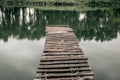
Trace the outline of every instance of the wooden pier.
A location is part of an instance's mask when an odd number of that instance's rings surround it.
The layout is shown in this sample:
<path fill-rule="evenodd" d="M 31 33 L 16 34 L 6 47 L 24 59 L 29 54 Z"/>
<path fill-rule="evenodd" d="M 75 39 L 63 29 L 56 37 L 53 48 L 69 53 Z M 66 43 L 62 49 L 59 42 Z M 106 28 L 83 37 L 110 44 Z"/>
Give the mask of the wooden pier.
<path fill-rule="evenodd" d="M 33 80 L 94 80 L 93 73 L 87 62 L 88 58 L 84 55 L 81 49 L 80 47 L 79 49 L 79 45 L 75 35 L 74 34 L 73 30 L 67 26 L 59 26 L 55 25 L 57 26 L 48 26 L 46 29 L 46 39 L 44 52 L 41 58 L 39 66 L 37 72 L 36 79 Z"/>

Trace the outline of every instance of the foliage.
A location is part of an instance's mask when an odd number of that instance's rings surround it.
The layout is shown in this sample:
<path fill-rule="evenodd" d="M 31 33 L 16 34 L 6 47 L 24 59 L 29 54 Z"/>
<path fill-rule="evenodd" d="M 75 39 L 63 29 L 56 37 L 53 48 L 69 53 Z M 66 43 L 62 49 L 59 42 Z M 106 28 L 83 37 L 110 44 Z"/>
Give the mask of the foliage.
<path fill-rule="evenodd" d="M 22 39 L 26 38 L 31 40 L 38 39 L 45 36 L 45 26 L 48 25 L 68 25 L 73 28 L 74 31 L 76 35 L 79 40 L 92 40 L 94 39 L 98 41 L 102 41 L 111 40 L 115 38 L 117 38 L 117 36 L 120 31 L 120 9 L 103 10 L 89 11 L 78 12 L 74 11 L 49 11 L 47 10 L 45 11 L 37 9 L 31 9 L 35 12 L 33 13 L 30 12 L 31 8 L 7 8 L 1 8 L 2 16 L 0 18 L 0 39 L 7 41 L 9 37 L 13 36 L 14 37 L 18 39 Z M 82 20 L 78 19 L 80 18 L 80 14 L 84 14 L 85 16 Z M 27 11 L 28 9 L 29 11 L 29 12 Z M 21 13 L 22 11 L 22 15 Z M 29 17 L 29 21 L 28 19 Z"/>

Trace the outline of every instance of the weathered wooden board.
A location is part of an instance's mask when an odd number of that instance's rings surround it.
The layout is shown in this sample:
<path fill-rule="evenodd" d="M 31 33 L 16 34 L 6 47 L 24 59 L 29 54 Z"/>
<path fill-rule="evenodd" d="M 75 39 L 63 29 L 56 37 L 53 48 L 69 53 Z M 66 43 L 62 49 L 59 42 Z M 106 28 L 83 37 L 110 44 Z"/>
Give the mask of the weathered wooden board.
<path fill-rule="evenodd" d="M 47 61 L 43 62 L 40 62 L 40 65 L 50 65 L 63 64 L 76 64 L 87 63 L 87 60 L 74 60 L 70 61 L 53 61 L 45 62 Z"/>
<path fill-rule="evenodd" d="M 40 62 L 41 60 L 41 62 L 44 61 L 62 61 L 69 60 L 67 61 L 74 60 L 87 60 L 89 58 L 85 57 L 66 57 L 68 58 L 65 57 L 63 58 L 41 58 Z"/>
<path fill-rule="evenodd" d="M 59 25 L 55 26 L 51 25 L 51 26 L 46 28 L 46 40 L 45 44 L 44 53 L 42 55 L 39 66 L 37 71 L 36 80 L 94 80 L 94 74 L 89 66 L 88 61 L 87 63 L 88 58 L 83 53 L 81 48 L 79 48 L 79 45 L 75 35 L 74 34 L 72 29 L 67 26 L 62 25 L 62 26 Z"/>
<path fill-rule="evenodd" d="M 82 72 L 70 73 L 53 73 L 41 74 L 38 73 L 37 76 L 37 78 L 47 77 L 51 78 L 49 77 L 63 77 L 76 76 L 93 76 L 93 72 L 89 71 L 84 71 Z"/>
<path fill-rule="evenodd" d="M 70 56 L 77 55 L 83 55 L 83 52 L 74 52 L 70 51 L 72 52 L 59 52 L 55 53 L 57 52 L 49 53 L 51 52 L 47 53 L 43 53 L 43 56 L 64 56 L 62 55 L 66 56 L 68 56 L 72 55 Z"/>
<path fill-rule="evenodd" d="M 52 69 L 59 68 L 57 69 L 62 68 L 68 68 L 81 67 L 89 67 L 89 65 L 87 64 L 64 64 L 60 65 L 39 65 L 38 69 Z"/>
<path fill-rule="evenodd" d="M 45 72 L 52 73 L 56 72 L 57 73 L 62 72 L 66 72 L 77 71 L 81 72 L 82 71 L 91 71 L 91 68 L 87 67 L 83 67 L 85 68 L 75 68 L 63 69 L 40 69 L 36 72 L 38 73 Z"/>

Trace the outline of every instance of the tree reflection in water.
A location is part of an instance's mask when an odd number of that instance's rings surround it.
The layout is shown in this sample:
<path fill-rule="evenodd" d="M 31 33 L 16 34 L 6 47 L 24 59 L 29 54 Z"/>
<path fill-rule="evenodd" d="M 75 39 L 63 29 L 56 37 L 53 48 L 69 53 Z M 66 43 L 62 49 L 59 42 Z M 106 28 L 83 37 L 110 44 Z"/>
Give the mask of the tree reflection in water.
<path fill-rule="evenodd" d="M 82 12 L 72 11 L 43 11 L 38 9 L 30 8 L 16 8 L 18 7 L 12 8 L 2 8 L 1 6 L 0 11 L 0 39 L 5 41 L 5 42 L 7 41 L 9 37 L 14 37 L 18 39 L 22 39 L 26 38 L 30 40 L 39 39 L 45 36 L 45 26 L 48 25 L 68 25 L 73 28 L 78 39 L 81 40 L 91 40 L 95 39 L 97 41 L 108 41 L 117 38 L 118 33 L 120 33 L 120 9 L 103 10 L 89 11 Z"/>

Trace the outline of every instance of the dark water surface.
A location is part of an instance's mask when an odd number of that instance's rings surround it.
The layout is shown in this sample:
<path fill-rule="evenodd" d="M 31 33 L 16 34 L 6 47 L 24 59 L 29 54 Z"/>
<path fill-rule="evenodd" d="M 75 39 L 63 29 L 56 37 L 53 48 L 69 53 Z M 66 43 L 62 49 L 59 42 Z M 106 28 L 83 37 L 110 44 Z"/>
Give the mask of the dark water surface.
<path fill-rule="evenodd" d="M 80 45 L 80 46 L 83 50 L 85 54 L 89 59 L 89 63 L 93 70 L 95 74 L 95 80 L 120 80 L 120 75 L 119 77 L 120 71 L 120 41 L 120 9 L 99 10 L 91 11 L 84 11 L 80 12 L 74 11 L 51 11 L 45 10 L 47 11 L 31 8 L 9 8 L 11 9 L 4 8 L 0 8 L 0 80 L 33 80 L 34 77 L 40 60 L 40 57 L 44 48 L 45 36 L 45 26 L 48 25 L 69 25 L 74 31 L 79 41 Z"/>

